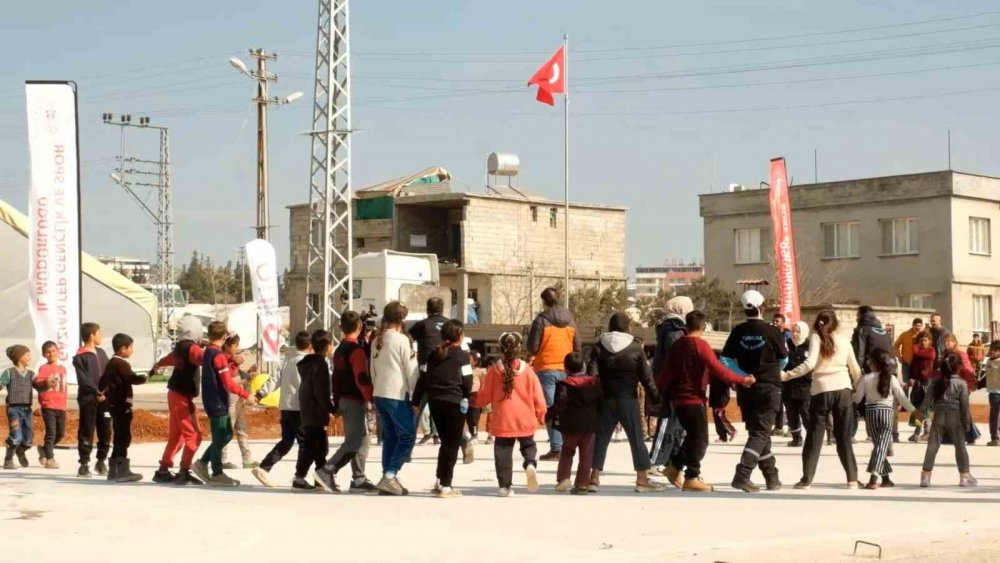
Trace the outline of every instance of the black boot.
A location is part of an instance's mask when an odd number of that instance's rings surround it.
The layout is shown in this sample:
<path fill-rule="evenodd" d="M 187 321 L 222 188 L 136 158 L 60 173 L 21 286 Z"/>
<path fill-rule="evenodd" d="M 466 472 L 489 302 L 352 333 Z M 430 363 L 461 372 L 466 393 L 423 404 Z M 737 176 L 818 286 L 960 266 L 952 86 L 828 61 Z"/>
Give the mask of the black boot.
<path fill-rule="evenodd" d="M 15 452 L 19 463 L 22 468 L 26 468 L 29 467 L 29 462 L 26 453 L 28 446 L 18 446 Z"/>
<path fill-rule="evenodd" d="M 117 463 L 116 482 L 121 483 L 135 482 L 139 481 L 144 477 L 140 474 L 134 473 L 130 470 L 130 460 L 127 458 L 118 458 Z"/>
<path fill-rule="evenodd" d="M 153 482 L 161 484 L 166 484 L 175 482 L 176 476 L 170 472 L 168 468 L 164 467 L 160 467 L 154 474 L 152 478 Z"/>
<path fill-rule="evenodd" d="M 88 478 L 92 475 L 90 471 L 89 464 L 85 463 L 81 463 L 76 477 Z"/>
<path fill-rule="evenodd" d="M 95 472 L 99 475 L 107 475 L 109 470 L 105 460 L 98 459 L 96 463 L 94 468 Z"/>
<path fill-rule="evenodd" d="M 118 464 L 119 458 L 110 458 L 108 464 L 105 469 L 105 473 L 107 480 L 112 481 L 116 481 L 117 479 L 119 466 Z M 99 461 L 95 469 L 98 474 L 101 475 L 100 465 L 103 462 Z"/>
<path fill-rule="evenodd" d="M 5 455 L 4 460 L 3 469 L 10 470 L 16 469 L 16 466 L 14 462 L 15 448 L 11 446 L 8 446 Z"/>
<path fill-rule="evenodd" d="M 778 476 L 777 472 L 765 476 L 765 481 L 767 491 L 778 491 L 782 489 L 782 484 Z"/>

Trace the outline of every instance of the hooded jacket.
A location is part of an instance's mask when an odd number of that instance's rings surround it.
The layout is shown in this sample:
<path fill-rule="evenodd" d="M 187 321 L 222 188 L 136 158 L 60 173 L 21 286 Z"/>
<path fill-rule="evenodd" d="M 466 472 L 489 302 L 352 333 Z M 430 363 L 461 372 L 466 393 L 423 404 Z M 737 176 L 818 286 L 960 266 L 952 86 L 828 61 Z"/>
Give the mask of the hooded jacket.
<path fill-rule="evenodd" d="M 588 374 L 599 377 L 605 398 L 613 398 L 618 399 L 627 398 L 638 399 L 637 385 L 641 384 L 653 402 L 659 402 L 659 393 L 653 381 L 651 370 L 639 339 L 625 332 L 605 332 L 591 351 L 588 366 Z"/>
<path fill-rule="evenodd" d="M 329 423 L 330 415 L 336 410 L 332 401 L 331 378 L 331 372 L 327 359 L 316 353 L 305 356 L 297 365 L 297 369 L 301 378 L 301 385 L 299 389 L 299 410 L 302 427 L 326 427 Z"/>
<path fill-rule="evenodd" d="M 279 411 L 299 412 L 299 390 L 301 379 L 297 367 L 298 363 L 306 356 L 305 352 L 295 349 L 287 353 L 280 369 L 276 374 L 272 374 L 262 387 L 255 393 L 259 401 L 273 392 L 276 388 L 280 390 L 279 397 Z"/>
<path fill-rule="evenodd" d="M 670 348 L 676 341 L 686 334 L 685 316 L 693 310 L 693 302 L 689 297 L 681 296 L 668 299 L 665 309 L 668 315 L 656 326 L 656 345 L 652 361 L 652 369 L 658 388 L 662 390 L 665 384 L 663 366 Z"/>
<path fill-rule="evenodd" d="M 597 432 L 601 402 L 603 395 L 600 385 L 600 381 L 595 377 L 584 374 L 571 375 L 556 385 L 554 404 L 548 415 L 554 428 L 564 433 L 572 435 L 591 434 Z"/>
<path fill-rule="evenodd" d="M 516 359 L 512 362 L 513 385 L 510 397 L 506 397 L 503 388 L 504 369 L 501 362 L 495 362 L 488 370 L 474 401 L 476 407 L 493 406 L 489 418 L 489 434 L 498 438 L 511 438 L 533 436 L 538 425 L 543 424 L 547 409 L 545 399 L 539 379 L 530 366 L 526 362 Z"/>
<path fill-rule="evenodd" d="M 910 379 L 926 384 L 936 377 L 935 367 L 937 359 L 936 351 L 934 345 L 924 347 L 918 345 L 914 347 L 912 359 L 910 366 Z"/>
<path fill-rule="evenodd" d="M 786 369 L 790 371 L 808 360 L 809 354 L 809 338 L 810 332 L 809 325 L 802 321 L 795 323 L 799 328 L 799 337 L 795 339 L 794 332 L 792 342 L 794 346 L 790 351 L 789 360 Z M 793 400 L 809 400 L 811 396 L 811 386 L 812 380 L 811 375 L 806 375 L 783 383 L 782 390 L 783 397 Z"/>
<path fill-rule="evenodd" d="M 877 317 L 874 312 L 870 311 L 863 314 L 852 335 L 851 343 L 858 365 L 867 366 L 872 353 L 876 350 L 882 350 L 894 356 L 893 342 Z"/>
<path fill-rule="evenodd" d="M 528 353 L 534 357 L 532 364 L 533 369 L 537 372 L 546 371 L 564 371 L 564 361 L 567 354 L 581 351 L 580 342 L 573 316 L 568 310 L 557 307 L 547 308 L 537 315 L 531 326 L 527 343 Z"/>
<path fill-rule="evenodd" d="M 72 363 L 77 377 L 78 391 L 77 402 L 97 398 L 99 381 L 109 360 L 106 352 L 98 346 L 93 352 L 85 348 L 80 348 L 73 358 Z"/>

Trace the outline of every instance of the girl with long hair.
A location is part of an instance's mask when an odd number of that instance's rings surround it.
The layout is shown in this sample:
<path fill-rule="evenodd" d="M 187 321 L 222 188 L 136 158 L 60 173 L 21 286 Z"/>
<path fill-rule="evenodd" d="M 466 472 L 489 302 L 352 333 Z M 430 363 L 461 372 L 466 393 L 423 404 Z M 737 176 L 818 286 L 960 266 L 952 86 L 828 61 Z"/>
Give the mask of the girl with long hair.
<path fill-rule="evenodd" d="M 513 450 L 515 442 L 519 444 L 529 492 L 538 491 L 537 464 L 537 447 L 534 440 L 535 428 L 544 424 L 547 407 L 540 382 L 532 367 L 521 359 L 522 336 L 517 333 L 503 333 L 499 340 L 501 360 L 489 367 L 473 405 L 480 408 L 492 405 L 492 411 L 489 420 L 489 432 L 495 438 L 494 447 L 495 464 L 499 488 L 499 497 L 512 496 L 513 466 Z"/>
<path fill-rule="evenodd" d="M 965 440 L 965 433 L 971 422 L 968 387 L 961 375 L 963 367 L 961 358 L 955 354 L 947 353 L 940 364 L 941 376 L 932 383 L 921 406 L 922 410 L 933 409 L 934 425 L 931 430 L 923 464 L 920 482 L 920 487 L 929 487 L 936 456 L 945 435 L 950 437 L 955 448 L 956 463 L 960 474 L 960 487 L 975 487 L 978 481 L 971 475 L 969 458 Z"/>
<path fill-rule="evenodd" d="M 857 480 L 857 466 L 852 443 L 854 408 L 852 397 L 855 382 L 862 374 L 849 339 L 837 333 L 838 321 L 834 310 L 824 310 L 818 314 L 813 326 L 814 332 L 810 337 L 808 357 L 799 366 L 783 374 L 782 381 L 788 381 L 811 373 L 812 381 L 810 388 L 809 422 L 803 453 L 803 477 L 794 487 L 798 489 L 807 489 L 811 486 L 821 452 L 828 414 L 833 414 L 834 432 L 838 456 L 846 474 L 848 488 L 855 489 L 859 487 Z"/>
<path fill-rule="evenodd" d="M 873 448 L 867 469 L 871 476 L 865 488 L 871 490 L 879 488 L 879 477 L 883 487 L 891 487 L 895 485 L 889 478 L 892 469 L 888 459 L 888 454 L 892 444 L 892 431 L 896 413 L 893 398 L 911 414 L 915 410 L 895 376 L 897 364 L 892 354 L 884 350 L 876 349 L 871 355 L 869 366 L 870 372 L 866 374 L 858 384 L 853 397 L 855 403 L 865 402 L 865 418 L 868 431 L 873 440 Z"/>

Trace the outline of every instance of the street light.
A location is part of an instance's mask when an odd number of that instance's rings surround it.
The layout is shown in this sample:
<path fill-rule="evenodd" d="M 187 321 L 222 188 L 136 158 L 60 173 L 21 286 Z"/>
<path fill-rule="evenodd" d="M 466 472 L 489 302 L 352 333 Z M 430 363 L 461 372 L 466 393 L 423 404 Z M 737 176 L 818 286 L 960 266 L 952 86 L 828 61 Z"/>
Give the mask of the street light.
<path fill-rule="evenodd" d="M 251 74 L 249 69 L 243 61 L 236 57 L 231 57 L 229 60 L 230 64 L 240 72 L 245 75 L 249 76 Z"/>
<path fill-rule="evenodd" d="M 303 92 L 297 91 L 287 96 L 281 100 L 280 104 L 289 104 L 294 102 L 303 97 Z"/>

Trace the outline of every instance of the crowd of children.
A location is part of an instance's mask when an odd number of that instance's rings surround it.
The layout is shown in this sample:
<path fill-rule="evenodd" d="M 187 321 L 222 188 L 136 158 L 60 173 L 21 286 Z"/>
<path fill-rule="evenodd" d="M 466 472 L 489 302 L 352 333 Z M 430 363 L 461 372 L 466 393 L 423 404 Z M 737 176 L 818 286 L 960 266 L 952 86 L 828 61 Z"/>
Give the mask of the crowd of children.
<path fill-rule="evenodd" d="M 340 343 L 328 331 L 298 332 L 282 366 L 252 395 L 240 369 L 239 338 L 218 321 L 204 328 L 194 316 L 182 319 L 175 348 L 152 368 L 173 367 L 167 386 L 169 437 L 153 482 L 233 487 L 241 483 L 226 474 L 225 451 L 243 414 L 241 405 L 250 405 L 280 388 L 281 438 L 258 466 L 241 443 L 244 465 L 264 486 L 275 487 L 269 472 L 298 444 L 293 489 L 341 492 L 335 477 L 350 464 L 350 493 L 409 494 L 398 476 L 412 454 L 421 410 L 428 409 L 440 442 L 432 494 L 442 499 L 462 496 L 454 482 L 459 451 L 465 464 L 473 462 L 481 412 L 489 412 L 488 431 L 493 445 L 499 496 L 513 495 L 513 449 L 519 445 L 528 492 L 538 491 L 536 429 L 547 424 L 563 435 L 554 490 L 579 495 L 597 493 L 611 426 L 622 422 L 627 433 L 639 432 L 640 423 L 634 389 L 641 382 L 652 395 L 660 395 L 683 438 L 662 451 L 665 466 L 659 470 L 676 488 L 694 493 L 714 490 L 700 476 L 709 441 L 707 407 L 713 408 L 719 441 L 730 441 L 736 433 L 720 411 L 725 406 L 717 397 L 733 387 L 753 388 L 758 379 L 722 363 L 702 336 L 706 326 L 705 314 L 687 307 L 683 318 L 654 375 L 628 332 L 628 322 L 617 314 L 588 364 L 576 350 L 564 356 L 565 379 L 558 382 L 549 408 L 538 376 L 523 356 L 522 335 L 508 332 L 499 337 L 500 358 L 481 367 L 481 358 L 465 346 L 464 324 L 456 320 L 421 324 L 424 356 L 404 327 L 407 308 L 395 301 L 386 306 L 379 331 L 367 340 L 361 316 L 349 310 L 340 315 Z M 928 487 L 940 444 L 953 443 L 962 486 L 974 486 L 966 443 L 973 440 L 969 393 L 979 387 L 988 389 L 990 446 L 1000 445 L 1000 341 L 986 347 L 975 340 L 963 354 L 954 338 L 945 338 L 940 353 L 928 332 L 911 333 L 912 348 L 904 358 L 909 397 L 897 377 L 897 354 L 875 349 L 862 369 L 857 366 L 830 310 L 818 316 L 811 339 L 808 324 L 799 321 L 791 330 L 789 359 L 781 379 L 793 446 L 806 445 L 802 489 L 809 486 L 831 412 L 840 456 L 853 489 L 858 485 L 849 428 L 851 405 L 861 405 L 872 447 L 866 489 L 893 486 L 890 461 L 897 407 L 910 411 L 915 431 L 910 441 L 928 440 L 919 484 Z M 111 359 L 103 350 L 101 326 L 87 322 L 81 326 L 82 346 L 71 361 L 77 377 L 79 477 L 89 477 L 95 433 L 97 444 L 95 472 L 118 484 L 142 480 L 130 464 L 133 387 L 148 381 L 132 370 L 133 339 L 125 334 L 113 335 Z M 37 451 L 40 466 L 57 470 L 54 448 L 66 434 L 67 376 L 57 344 L 45 341 L 40 350 L 45 361 L 34 373 L 31 350 L 19 344 L 5 351 L 13 366 L 0 373 L 0 389 L 7 389 L 8 436 L 3 468 L 28 467 L 27 452 L 33 445 L 33 393 L 37 391 L 46 434 Z M 376 485 L 366 477 L 370 409 L 377 411 L 383 473 Z M 656 492 L 664 488 L 646 477 L 651 457 L 632 443 L 637 492 Z M 331 457 L 327 430 L 334 414 L 343 420 L 343 441 Z M 198 396 L 209 421 L 211 441 L 198 460 L 194 460 L 203 440 L 196 402 Z M 182 452 L 178 473 L 171 472 L 178 452 Z"/>

